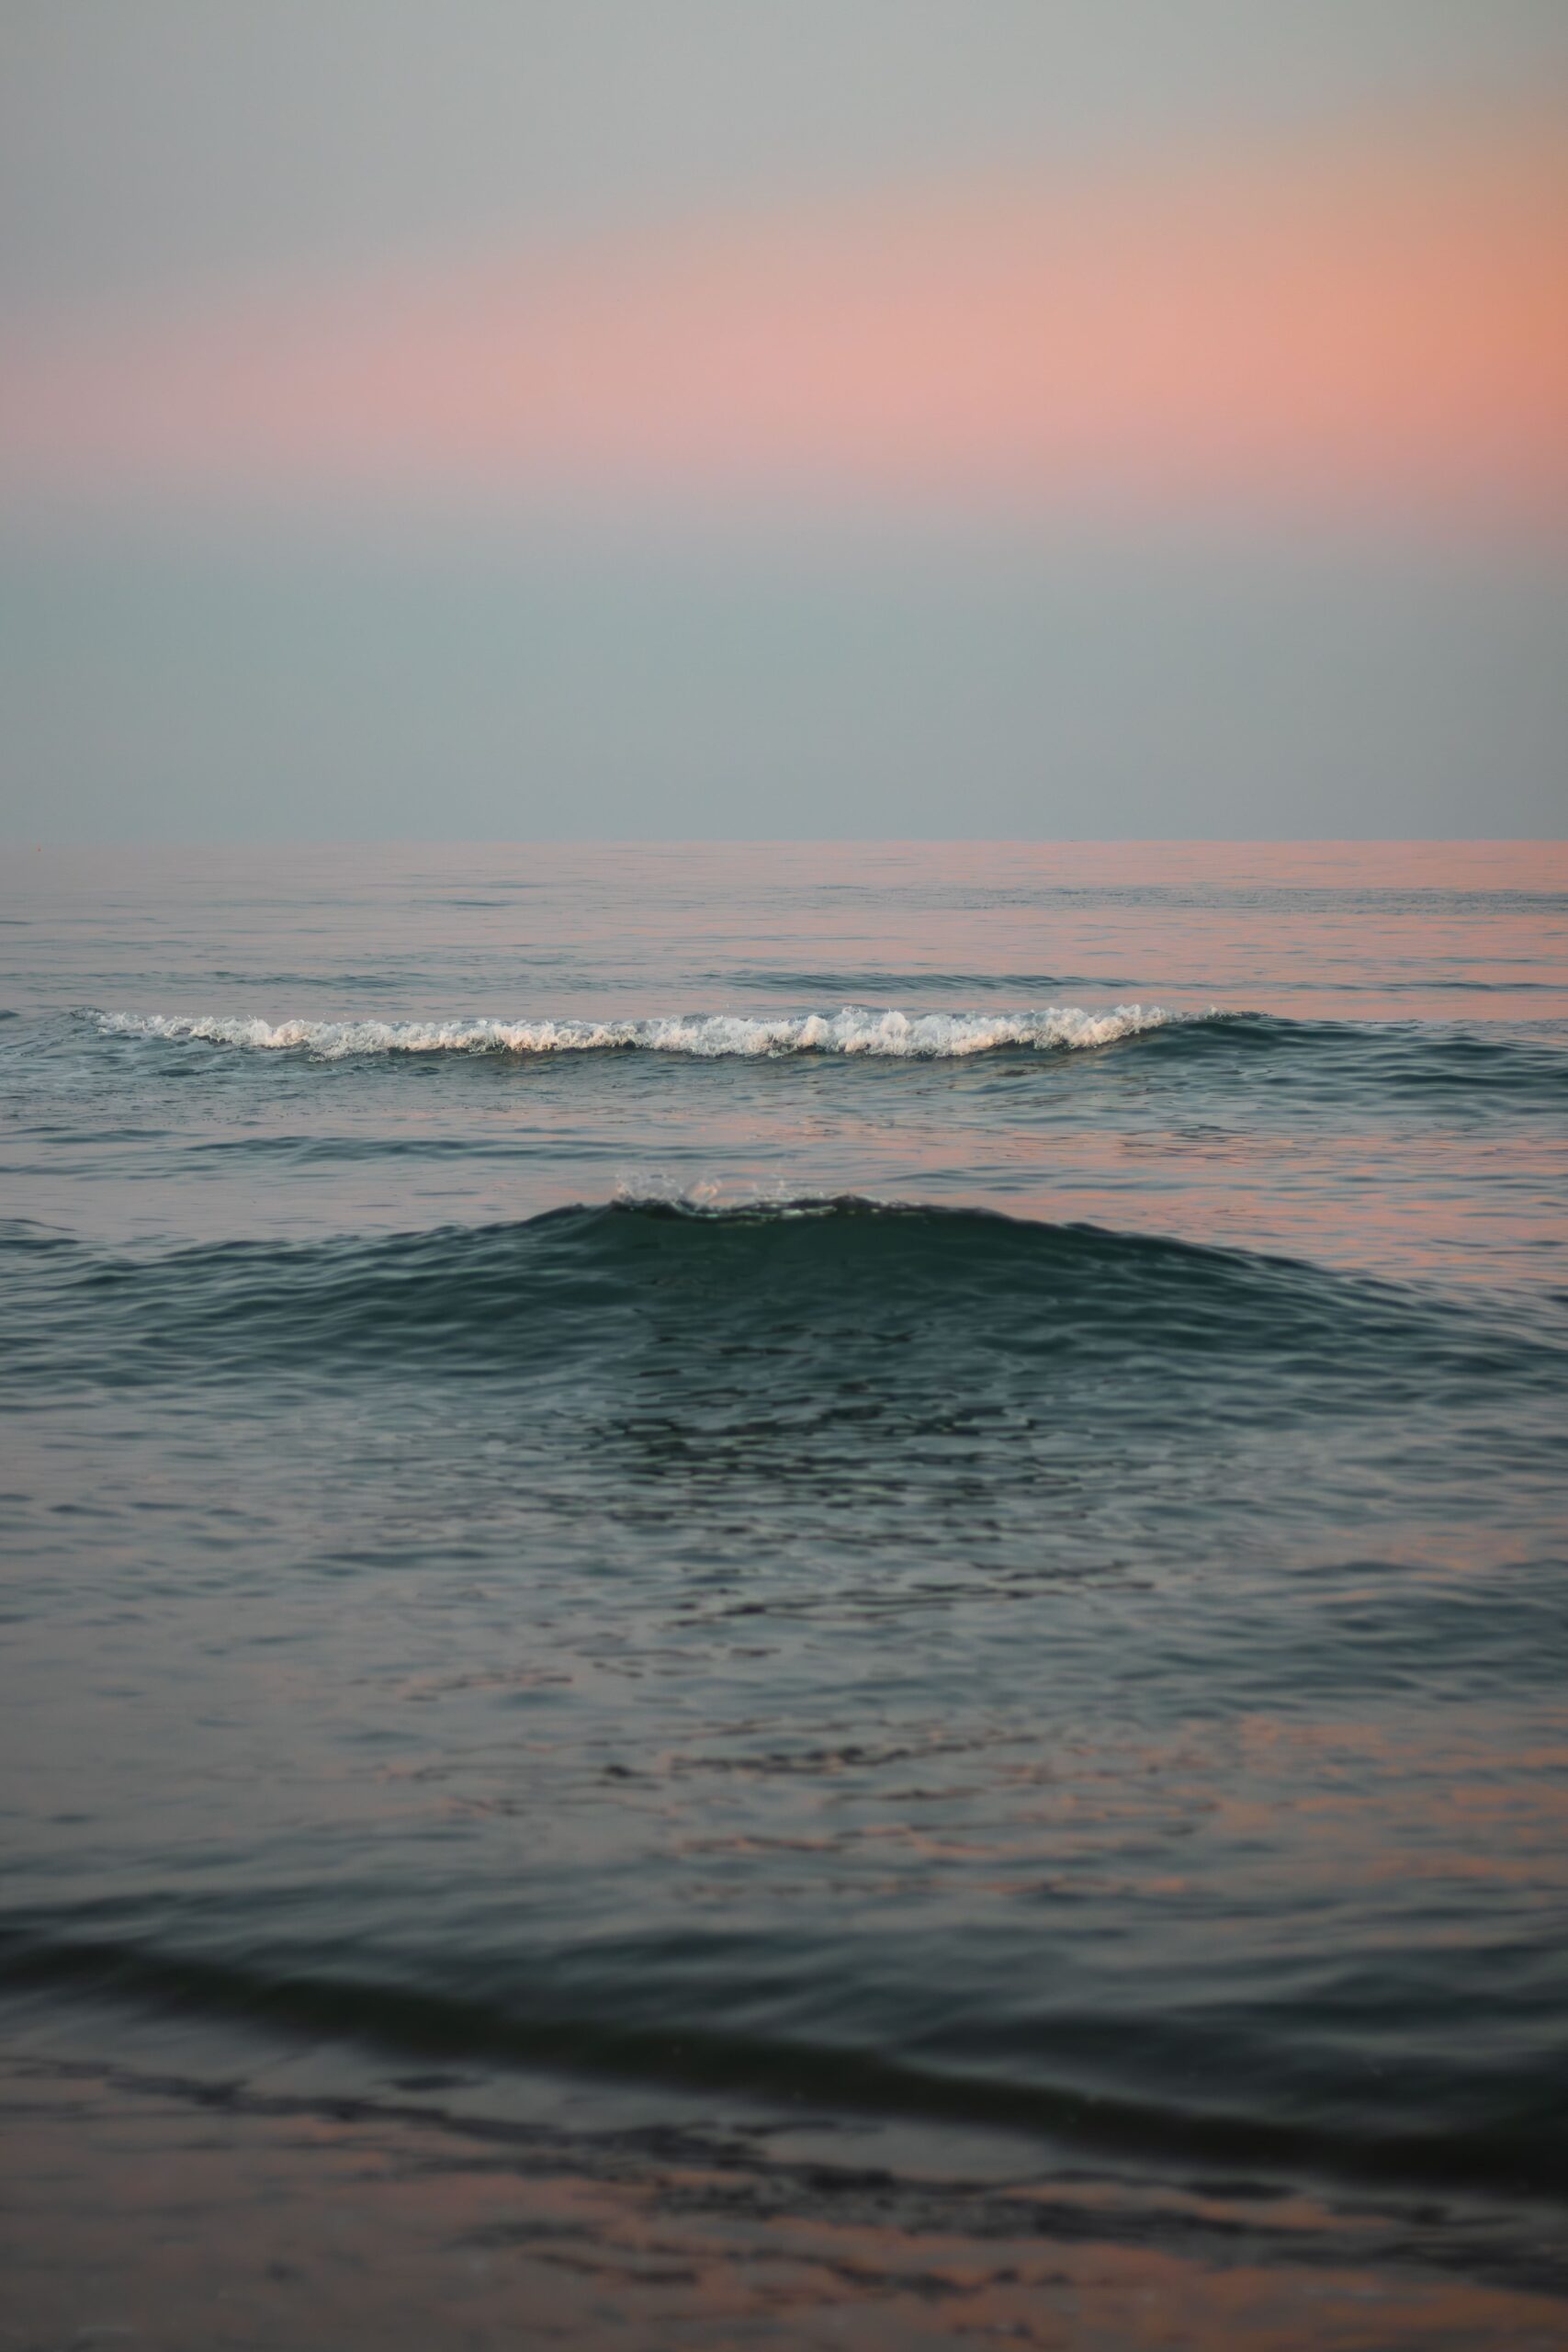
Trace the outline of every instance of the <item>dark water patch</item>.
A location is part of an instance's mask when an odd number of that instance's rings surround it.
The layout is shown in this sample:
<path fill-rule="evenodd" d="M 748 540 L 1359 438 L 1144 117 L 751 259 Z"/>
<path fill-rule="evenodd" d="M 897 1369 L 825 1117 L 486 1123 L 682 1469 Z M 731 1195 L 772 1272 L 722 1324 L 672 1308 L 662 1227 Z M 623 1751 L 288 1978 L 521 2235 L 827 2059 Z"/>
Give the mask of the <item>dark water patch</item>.
<path fill-rule="evenodd" d="M 1067 884 L 1055 881 L 1005 885 L 879 886 L 874 882 L 836 886 L 840 894 L 894 900 L 910 910 L 982 913 L 993 910 L 1105 909 L 1165 913 L 1224 911 L 1241 923 L 1250 915 L 1274 913 L 1292 916 L 1317 914 L 1429 918 L 1438 914 L 1472 916 L 1483 922 L 1511 915 L 1568 914 L 1568 894 L 1560 890 L 1438 885 L 1376 885 L 1246 882 L 1216 886 L 1140 882 Z"/>
<path fill-rule="evenodd" d="M 1516 1029 L 1506 1035 L 1417 1023 L 1350 1023 L 1288 1020 L 1256 1012 L 1176 1023 L 1143 1033 L 1134 1043 L 1140 1069 L 1190 1070 L 1223 1083 L 1228 1070 L 1247 1084 L 1359 1101 L 1369 1118 L 1402 1106 L 1460 1113 L 1568 1114 L 1568 1031 L 1555 1024 L 1534 1035 Z"/>
<path fill-rule="evenodd" d="M 67 1230 L 28 1218 L 0 1217 L 0 1252 L 15 1252 L 20 1261 L 31 1250 L 57 1250 L 71 1254 L 79 1253 L 83 1245 Z"/>
<path fill-rule="evenodd" d="M 863 2046 L 778 2039 L 690 2019 L 648 2026 L 605 2007 L 564 2007 L 517 1991 L 508 2002 L 387 1976 L 350 1975 L 296 1953 L 271 1969 L 111 1937 L 57 1936 L 38 1924 L 0 1926 L 0 1989 L 126 2004 L 159 2015 L 215 2018 L 299 2037 L 325 2036 L 372 2048 L 400 2061 L 554 2070 L 802 2108 L 1010 2132 L 1095 2154 L 1168 2166 L 1235 2170 L 1282 2185 L 1314 2177 L 1400 2192 L 1443 2189 L 1489 2197 L 1568 2202 L 1554 2143 L 1568 2077 L 1562 2063 L 1490 2084 L 1480 2115 L 1390 2130 L 1364 2102 L 1337 2125 L 1287 2116 L 1277 2098 L 1249 2112 L 1244 2064 L 1237 2064 L 1221 2098 L 1170 2103 L 1041 2078 L 1038 2041 L 1025 2075 L 957 2071 Z M 1084 2036 L 1059 2035 L 1064 2059 Z"/>
<path fill-rule="evenodd" d="M 1135 984 L 1110 976 L 1017 971 L 995 972 L 951 969 L 901 969 L 886 967 L 798 967 L 760 965 L 712 969 L 698 975 L 705 982 L 765 989 L 784 1002 L 864 1001 L 910 1002 L 933 990 L 967 991 L 991 997 L 1005 997 L 1015 1004 L 1047 1000 L 1066 985 L 1116 991 Z"/>
<path fill-rule="evenodd" d="M 359 1135 L 238 1135 L 187 1143 L 182 1148 L 181 1159 L 187 1162 L 252 1159 L 291 1166 L 405 1160 L 448 1162 L 460 1166 L 488 1160 L 516 1164 L 517 1144 L 512 1136 Z M 545 1147 L 535 1147 L 541 1157 Z"/>
<path fill-rule="evenodd" d="M 304 989 L 315 993 L 321 990 L 381 991 L 419 985 L 424 974 L 417 964 L 400 964 L 392 959 L 378 958 L 373 969 L 356 971 L 348 967 L 335 966 L 328 972 L 297 968 L 274 969 L 214 967 L 211 981 L 227 987 Z"/>
<path fill-rule="evenodd" d="M 1250 1421 L 1328 1400 L 1387 1409 L 1491 1394 L 1543 1395 L 1568 1371 L 1564 1334 L 1535 1306 L 1479 1306 L 1276 1259 L 1086 1226 L 1033 1224 L 978 1211 L 884 1204 L 849 1197 L 711 1211 L 655 1203 L 557 1210 L 525 1223 L 307 1245 L 238 1242 L 147 1255 L 35 1248 L 23 1237 L 6 1294 L 7 1376 L 127 1383 L 255 1371 L 539 1378 L 590 1357 L 665 1350 L 671 1384 L 699 1389 L 769 1365 L 780 1396 L 830 1379 L 852 1419 L 856 1375 L 937 1384 L 951 1401 L 954 1432 L 1009 1388 L 1128 1378 L 1168 1385 L 1170 1418 L 1186 1411 L 1174 1383 L 1213 1375 L 1206 1408 Z"/>

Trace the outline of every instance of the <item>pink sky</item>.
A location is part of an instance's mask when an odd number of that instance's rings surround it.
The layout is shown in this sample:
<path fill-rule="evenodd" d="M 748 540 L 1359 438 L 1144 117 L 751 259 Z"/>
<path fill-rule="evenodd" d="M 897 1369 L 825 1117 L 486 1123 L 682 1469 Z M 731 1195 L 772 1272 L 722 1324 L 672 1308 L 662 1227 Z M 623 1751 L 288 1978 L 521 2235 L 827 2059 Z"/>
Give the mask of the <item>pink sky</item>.
<path fill-rule="evenodd" d="M 1019 502 L 1211 498 L 1495 510 L 1562 523 L 1568 503 L 1568 130 L 1546 111 L 1472 121 L 1444 119 L 1058 181 L 907 188 L 871 201 L 703 221 L 615 244 L 465 259 L 329 285 L 243 288 L 182 315 L 85 314 L 40 325 L 0 363 L 0 487 L 10 498 L 473 498 L 856 495 Z"/>

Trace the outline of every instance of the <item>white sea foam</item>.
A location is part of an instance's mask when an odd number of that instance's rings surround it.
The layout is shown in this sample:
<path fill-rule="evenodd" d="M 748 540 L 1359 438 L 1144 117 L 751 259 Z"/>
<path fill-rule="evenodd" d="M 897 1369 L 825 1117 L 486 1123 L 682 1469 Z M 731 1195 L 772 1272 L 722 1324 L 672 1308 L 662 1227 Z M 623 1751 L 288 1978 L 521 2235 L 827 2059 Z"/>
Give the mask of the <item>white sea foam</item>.
<path fill-rule="evenodd" d="M 798 1217 L 829 1216 L 851 1195 L 802 1192 L 799 1184 L 782 1177 L 762 1180 L 728 1175 L 691 1177 L 659 1168 L 628 1169 L 619 1176 L 612 1194 L 612 1204 L 620 1208 L 670 1208 L 692 1215 L 726 1216 L 762 1212 L 773 1217 Z M 889 1205 L 870 1195 L 852 1195 L 868 1208 Z"/>
<path fill-rule="evenodd" d="M 728 1013 L 599 1022 L 579 1020 L 409 1022 L 288 1020 L 274 1023 L 255 1018 L 99 1012 L 93 1016 L 103 1034 L 186 1040 L 258 1050 L 302 1049 L 322 1059 L 365 1055 L 502 1052 L 525 1055 L 635 1049 L 710 1057 L 784 1056 L 799 1053 L 916 1058 L 961 1057 L 1010 1046 L 1042 1050 L 1093 1048 L 1184 1017 L 1159 1007 L 1122 1004 L 1100 1012 L 1065 1005 L 1009 1013 L 973 1012 L 916 1013 L 848 1006 L 834 1013 L 769 1019 Z"/>

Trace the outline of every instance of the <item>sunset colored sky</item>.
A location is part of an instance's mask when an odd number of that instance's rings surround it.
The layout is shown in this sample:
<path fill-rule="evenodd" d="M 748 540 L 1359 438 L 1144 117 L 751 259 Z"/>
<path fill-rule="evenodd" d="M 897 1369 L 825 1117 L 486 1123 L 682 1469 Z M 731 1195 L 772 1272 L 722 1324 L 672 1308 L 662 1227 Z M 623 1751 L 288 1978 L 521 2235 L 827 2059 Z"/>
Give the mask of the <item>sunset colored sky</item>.
<path fill-rule="evenodd" d="M 1503 109 L 1323 126 L 1285 140 L 1131 156 L 1055 171 L 929 181 L 631 230 L 263 284 L 235 284 L 147 309 L 80 301 L 13 335 L 0 374 L 0 483 L 12 498 L 77 501 L 120 497 L 618 499 L 630 495 L 976 497 L 986 503 L 1209 498 L 1491 510 L 1568 521 L 1568 110 L 1519 103 Z"/>
<path fill-rule="evenodd" d="M 1560 0 L 6 0 L 0 37 L 0 835 L 73 839 L 818 836 L 1539 835 L 1559 828 L 1568 747 L 1568 12 Z"/>

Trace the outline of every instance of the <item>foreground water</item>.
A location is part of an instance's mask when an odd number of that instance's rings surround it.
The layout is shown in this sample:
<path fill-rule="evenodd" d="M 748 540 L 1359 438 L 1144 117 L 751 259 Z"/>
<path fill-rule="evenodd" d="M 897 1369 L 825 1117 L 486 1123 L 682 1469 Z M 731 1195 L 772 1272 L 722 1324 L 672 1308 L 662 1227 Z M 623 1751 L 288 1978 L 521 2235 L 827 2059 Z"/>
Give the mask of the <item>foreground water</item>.
<path fill-rule="evenodd" d="M 16 2064 L 179 2081 L 190 2097 L 332 2098 L 446 2132 L 564 2133 L 578 2153 L 681 2148 L 814 2196 L 942 2178 L 953 2196 L 1045 2180 L 1154 2259 L 1180 2198 L 1229 2200 L 1223 2230 L 1267 2271 L 1309 2195 L 1320 2262 L 1362 2256 L 1519 2296 L 1565 2295 L 1559 2145 L 1568 2101 L 1568 1767 L 1562 1449 L 1568 857 L 1542 844 L 1342 847 L 825 847 L 17 856 L 0 927 L 6 1558 L 2 1988 Z"/>

